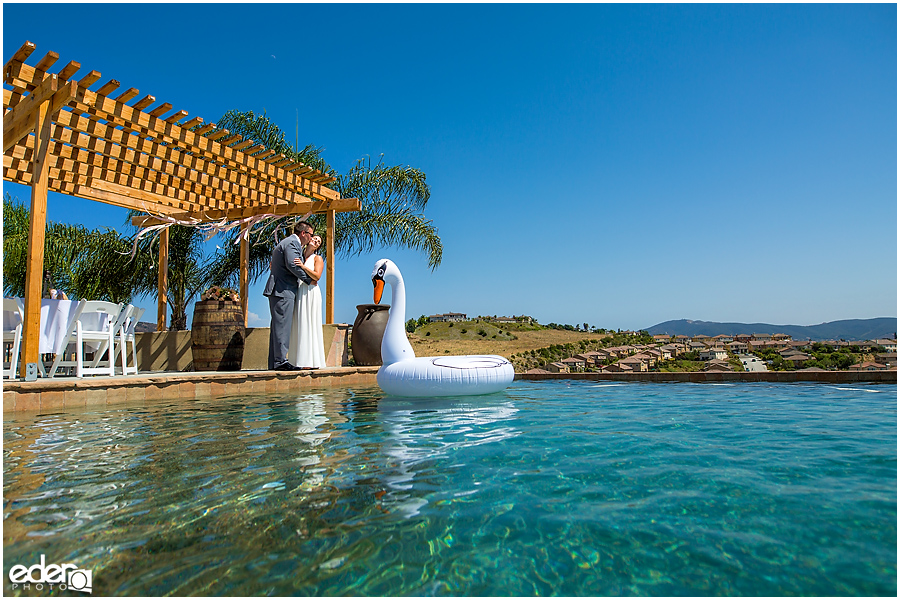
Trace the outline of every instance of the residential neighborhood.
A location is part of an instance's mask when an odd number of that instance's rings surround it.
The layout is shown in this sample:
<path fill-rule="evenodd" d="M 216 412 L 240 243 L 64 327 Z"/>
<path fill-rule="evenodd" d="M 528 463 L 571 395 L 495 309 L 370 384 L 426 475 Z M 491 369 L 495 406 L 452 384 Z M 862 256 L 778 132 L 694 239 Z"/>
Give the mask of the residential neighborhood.
<path fill-rule="evenodd" d="M 621 372 L 631 373 L 655 371 L 666 362 L 681 358 L 703 362 L 702 371 L 767 370 L 766 364 L 782 370 L 825 370 L 818 366 L 808 366 L 824 353 L 836 354 L 844 361 L 834 368 L 861 371 L 897 369 L 897 343 L 895 339 L 882 339 L 863 341 L 823 340 L 793 340 L 786 334 L 723 335 L 712 336 L 654 335 L 652 343 L 615 346 L 581 353 L 547 364 L 545 368 L 529 369 L 527 373 Z M 872 359 L 845 364 L 854 357 L 867 357 Z"/>

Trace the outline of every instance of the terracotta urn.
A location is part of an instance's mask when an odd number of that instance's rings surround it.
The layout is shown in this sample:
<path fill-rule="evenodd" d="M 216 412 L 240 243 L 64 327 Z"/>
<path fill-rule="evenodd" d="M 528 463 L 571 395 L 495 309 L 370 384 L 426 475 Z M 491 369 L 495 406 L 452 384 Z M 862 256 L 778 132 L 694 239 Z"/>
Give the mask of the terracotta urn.
<path fill-rule="evenodd" d="M 381 343 L 388 320 L 390 306 L 383 304 L 357 304 L 358 314 L 354 322 L 351 337 L 351 349 L 356 366 L 382 366 L 381 349 Z"/>

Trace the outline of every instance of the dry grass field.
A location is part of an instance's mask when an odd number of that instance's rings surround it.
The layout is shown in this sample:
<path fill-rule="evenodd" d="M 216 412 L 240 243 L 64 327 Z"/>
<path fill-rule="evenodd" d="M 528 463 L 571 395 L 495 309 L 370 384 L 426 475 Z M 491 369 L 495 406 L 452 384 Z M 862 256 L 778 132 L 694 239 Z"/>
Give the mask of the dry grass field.
<path fill-rule="evenodd" d="M 510 332 L 516 339 L 496 332 L 500 331 L 507 332 L 505 327 L 497 328 L 491 324 L 471 323 L 457 323 L 453 328 L 449 328 L 447 323 L 433 323 L 420 328 L 415 332 L 407 335 L 417 356 L 423 356 L 481 354 L 493 354 L 506 357 L 526 351 L 548 347 L 557 344 L 576 343 L 582 340 L 599 340 L 605 338 L 606 334 L 549 329 L 531 330 L 514 330 Z M 483 337 L 476 334 L 479 329 L 484 329 L 488 335 Z M 466 334 L 457 333 L 466 328 Z M 426 336 L 429 331 L 431 335 Z"/>

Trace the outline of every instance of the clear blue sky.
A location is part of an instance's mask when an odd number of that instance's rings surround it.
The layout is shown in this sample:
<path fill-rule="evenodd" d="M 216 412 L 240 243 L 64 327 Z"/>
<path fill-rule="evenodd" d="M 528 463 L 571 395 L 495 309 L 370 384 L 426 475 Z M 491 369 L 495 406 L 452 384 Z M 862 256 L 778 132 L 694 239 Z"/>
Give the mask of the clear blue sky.
<path fill-rule="evenodd" d="M 637 330 L 671 319 L 805 324 L 897 315 L 897 5 L 479 5 L 7 4 L 3 6 L 3 62 L 27 39 L 38 46 L 30 65 L 50 50 L 108 77 L 212 122 L 230 109 L 263 111 L 293 139 L 299 114 L 299 141 L 324 147 L 324 159 L 344 173 L 363 155 L 423 169 L 433 192 L 425 215 L 435 223 L 444 244 L 444 263 L 432 272 L 424 255 L 390 248 L 336 262 L 336 321 L 353 323 L 357 304 L 372 302 L 370 274 L 376 258 L 393 258 L 406 278 L 409 317 L 453 311 L 476 315 L 531 315 L 541 321 Z M 52 194 L 48 210 L 50 220 L 121 228 L 125 210 Z M 267 326 L 269 319 L 261 281 L 251 287 L 251 325 Z M 4 190 L 27 200 L 29 189 L 4 182 Z M 148 317 L 155 315 L 155 299 L 147 299 Z"/>

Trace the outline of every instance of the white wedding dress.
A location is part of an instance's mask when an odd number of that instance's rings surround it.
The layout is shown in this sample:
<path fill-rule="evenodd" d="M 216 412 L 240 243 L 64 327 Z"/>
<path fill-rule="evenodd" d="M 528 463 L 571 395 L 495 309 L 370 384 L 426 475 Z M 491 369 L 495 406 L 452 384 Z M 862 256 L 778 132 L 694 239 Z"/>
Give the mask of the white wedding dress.
<path fill-rule="evenodd" d="M 288 355 L 288 361 L 296 366 L 322 368 L 326 366 L 325 361 L 322 322 L 322 297 L 319 285 L 309 285 L 301 282 L 296 296 Z M 305 266 L 312 271 L 315 265 L 315 253 L 307 259 Z"/>

